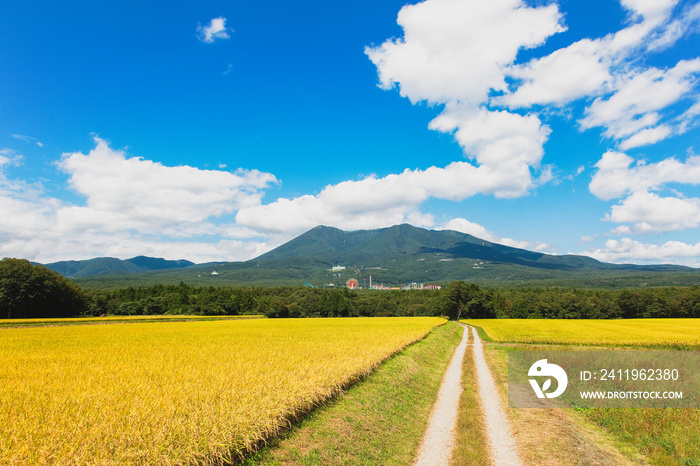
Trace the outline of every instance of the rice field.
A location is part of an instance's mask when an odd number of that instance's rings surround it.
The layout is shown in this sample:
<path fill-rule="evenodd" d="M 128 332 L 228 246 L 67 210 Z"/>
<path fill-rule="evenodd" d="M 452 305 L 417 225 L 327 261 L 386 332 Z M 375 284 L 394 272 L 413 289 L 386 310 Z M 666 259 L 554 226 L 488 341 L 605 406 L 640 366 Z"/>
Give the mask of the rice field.
<path fill-rule="evenodd" d="M 221 464 L 241 457 L 260 441 L 279 432 L 294 418 L 334 395 L 349 384 L 372 371 L 380 362 L 428 333 L 434 327 L 446 321 L 438 318 L 354 318 L 346 319 L 264 319 L 150 323 L 146 325 L 83 325 L 0 329 L 0 464 Z"/>
<path fill-rule="evenodd" d="M 461 321 L 482 328 L 494 342 L 551 344 L 563 344 L 617 346 L 634 346 L 687 349 L 700 347 L 700 319 L 636 319 L 614 320 L 565 320 L 543 319 L 469 319 Z"/>
<path fill-rule="evenodd" d="M 38 318 L 16 319 L 0 319 L 0 328 L 5 327 L 51 326 L 74 325 L 99 324 L 122 323 L 135 323 L 154 322 L 177 321 L 214 320 L 233 320 L 266 318 L 262 315 L 237 315 L 233 316 L 225 315 L 206 316 L 194 315 L 155 315 L 123 316 L 115 315 L 117 316 L 93 317 L 63 318 Z"/>

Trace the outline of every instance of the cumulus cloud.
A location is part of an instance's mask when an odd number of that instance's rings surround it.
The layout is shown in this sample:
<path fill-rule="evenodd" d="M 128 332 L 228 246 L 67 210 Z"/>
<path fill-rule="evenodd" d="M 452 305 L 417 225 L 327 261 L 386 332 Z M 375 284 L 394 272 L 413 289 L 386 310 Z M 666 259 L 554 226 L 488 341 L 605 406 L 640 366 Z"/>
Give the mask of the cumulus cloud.
<path fill-rule="evenodd" d="M 400 174 L 379 178 L 371 176 L 355 181 L 349 181 L 327 186 L 318 195 L 306 195 L 291 199 L 281 198 L 270 204 L 245 207 L 239 210 L 236 216 L 236 224 L 268 233 L 279 233 L 284 232 L 299 233 L 321 224 L 352 230 L 378 228 L 406 222 L 419 226 L 431 226 L 433 222 L 432 216 L 419 213 L 418 206 L 428 198 L 435 185 L 449 176 L 441 173 L 449 169 L 438 169 L 433 167 L 425 171 L 415 171 L 407 170 Z M 460 175 L 452 176 L 456 182 Z"/>
<path fill-rule="evenodd" d="M 454 218 L 449 221 L 437 229 L 440 230 L 452 230 L 468 234 L 487 241 L 516 248 L 534 250 L 546 253 L 553 253 L 555 248 L 551 245 L 543 242 L 533 242 L 522 240 L 518 240 L 497 235 L 481 225 L 462 218 Z"/>
<path fill-rule="evenodd" d="M 628 150 L 633 148 L 652 144 L 665 139 L 673 133 L 673 129 L 667 125 L 661 125 L 656 127 L 643 129 L 637 133 L 620 143 L 620 150 Z"/>
<path fill-rule="evenodd" d="M 673 131 L 667 126 L 657 126 L 662 117 L 659 112 L 687 95 L 696 87 L 698 73 L 700 73 L 700 59 L 681 61 L 674 67 L 667 70 L 652 68 L 620 77 L 614 85 L 616 89 L 615 93 L 607 99 L 597 98 L 587 109 L 584 118 L 579 122 L 583 129 L 601 126 L 605 128 L 605 135 L 615 139 L 624 140 L 621 149 L 629 148 L 658 141 L 670 135 Z"/>
<path fill-rule="evenodd" d="M 657 1 L 648 3 L 634 0 L 625 0 L 621 3 L 629 12 L 631 24 L 619 31 L 600 38 L 585 38 L 570 45 L 557 50 L 546 56 L 533 59 L 527 63 L 510 65 L 507 69 L 507 75 L 516 80 L 515 89 L 509 89 L 505 94 L 494 99 L 494 103 L 512 108 L 521 108 L 536 105 L 549 105 L 562 106 L 579 99 L 606 94 L 625 87 L 619 80 L 619 75 L 629 72 L 629 65 L 626 61 L 631 52 L 651 42 L 658 44 L 654 48 L 660 48 L 663 41 L 668 45 L 682 36 L 683 32 L 690 26 L 686 23 L 678 23 L 668 24 L 676 0 Z M 674 33 L 664 33 L 668 29 Z"/>
<path fill-rule="evenodd" d="M 656 163 L 635 162 L 633 158 L 626 154 L 614 151 L 609 151 L 603 155 L 600 161 L 595 165 L 597 169 L 589 185 L 590 192 L 599 198 L 605 200 L 620 198 L 630 193 L 646 191 L 652 189 L 658 188 L 667 183 L 678 183 L 695 185 L 700 184 L 700 156 L 689 156 L 684 163 L 672 157 Z"/>
<path fill-rule="evenodd" d="M 454 132 L 455 138 L 468 154 L 474 157 L 479 165 L 480 176 L 488 176 L 482 193 L 494 194 L 498 197 L 516 197 L 524 195 L 533 184 L 530 167 L 538 167 L 544 153 L 543 146 L 550 132 L 549 128 L 542 125 L 538 117 L 534 115 L 525 116 L 504 111 L 489 111 L 483 108 L 475 109 L 469 106 L 454 103 L 446 106 L 444 111 L 430 123 L 429 128 L 445 132 Z"/>
<path fill-rule="evenodd" d="M 454 162 L 445 167 L 430 167 L 424 170 L 416 169 L 379 178 L 373 175 L 360 179 L 327 186 L 315 195 L 306 195 L 291 199 L 281 198 L 269 204 L 252 205 L 241 208 L 235 216 L 238 225 L 268 233 L 292 232 L 299 233 L 320 224 L 351 230 L 378 228 L 406 222 L 417 226 L 430 227 L 434 224 L 432 215 L 420 213 L 420 205 L 430 198 L 460 201 L 480 193 L 492 194 L 497 197 L 515 197 L 523 194 L 532 183 L 531 176 L 526 163 L 521 163 L 502 157 L 499 151 L 493 150 L 493 163 L 476 166 L 466 162 Z M 504 136 L 502 150 L 517 143 Z M 474 145 L 483 144 L 475 138 Z"/>
<path fill-rule="evenodd" d="M 696 198 L 685 199 L 674 197 L 661 197 L 654 193 L 643 191 L 634 193 L 627 197 L 619 204 L 613 206 L 610 213 L 604 218 L 610 222 L 632 224 L 634 233 L 645 234 L 659 233 L 669 231 L 678 231 L 690 228 L 696 228 L 700 226 L 700 199 Z"/>
<path fill-rule="evenodd" d="M 273 175 L 255 170 L 239 170 L 235 172 L 199 169 L 187 166 L 172 167 L 138 157 L 130 157 L 125 152 L 111 149 L 106 141 L 96 137 L 96 147 L 86 154 L 78 152 L 64 154 L 56 165 L 69 175 L 68 185 L 85 198 L 84 205 L 62 201 L 45 195 L 40 186 L 7 179 L 0 172 L 0 215 L 4 220 L 0 225 L 0 254 L 45 261 L 112 255 L 123 258 L 141 254 L 159 254 L 171 259 L 182 258 L 205 261 L 247 259 L 266 248 L 267 241 L 254 241 L 255 234 L 236 225 L 229 225 L 219 220 L 246 206 L 260 204 L 264 189 L 277 182 Z"/>
<path fill-rule="evenodd" d="M 520 248 L 525 248 L 532 247 L 532 244 L 526 241 L 520 241 L 509 238 L 501 237 L 488 230 L 481 225 L 467 220 L 463 218 L 454 218 L 443 225 L 441 229 L 452 230 L 471 235 L 484 240 L 494 243 L 502 244 L 513 247 Z"/>
<path fill-rule="evenodd" d="M 700 267 L 700 243 L 692 244 L 676 241 L 669 241 L 662 244 L 647 244 L 628 238 L 624 238 L 620 240 L 607 240 L 603 248 L 588 250 L 583 253 L 604 262 L 620 263 L 639 262 L 656 263 L 660 262 L 682 264 L 694 267 Z"/>
<path fill-rule="evenodd" d="M 481 193 L 504 197 L 521 197 L 551 178 L 552 167 L 546 164 L 547 173 L 534 180 L 534 172 L 542 169 L 543 149 L 551 130 L 531 108 L 536 105 L 561 107 L 582 99 L 593 99 L 579 120 L 581 130 L 602 127 L 606 136 L 618 141 L 621 151 L 655 143 L 686 130 L 697 116 L 696 104 L 674 120 L 666 114 L 669 107 L 686 98 L 692 101 L 696 93 L 697 74 L 700 70 L 700 59 L 682 60 L 669 69 L 644 67 L 633 52 L 656 50 L 677 40 L 691 28 L 700 10 L 693 8 L 680 18 L 672 17 L 679 0 L 621 0 L 622 6 L 628 10 L 628 24 L 620 30 L 600 38 L 586 38 L 522 64 L 516 61 L 519 50 L 541 46 L 550 36 L 567 29 L 556 4 L 533 8 L 518 0 L 496 0 L 489 2 L 454 0 L 427 0 L 417 4 L 403 6 L 396 21 L 403 28 L 403 36 L 364 50 L 377 69 L 380 87 L 387 90 L 395 88 L 413 103 L 423 102 L 444 106 L 439 116 L 429 123 L 429 129 L 453 134 L 466 156 L 475 161 L 470 172 L 480 174 Z"/>
<path fill-rule="evenodd" d="M 669 0 L 649 2 L 632 0 L 621 3 L 629 12 L 629 25 L 614 33 L 598 38 L 585 38 L 543 57 L 533 59 L 526 63 L 508 65 L 505 74 L 514 81 L 504 94 L 493 98 L 491 103 L 515 109 L 540 105 L 561 107 L 580 99 L 596 98 L 579 121 L 582 130 L 601 126 L 606 136 L 618 141 L 622 150 L 652 144 L 685 131 L 686 119 L 674 119 L 672 113 L 662 113 L 684 98 L 696 95 L 698 60 L 682 60 L 669 70 L 641 66 L 638 53 L 656 52 L 671 45 L 685 34 L 700 18 L 700 8 L 696 5 L 677 19 L 671 14 L 679 1 Z"/>
<path fill-rule="evenodd" d="M 668 183 L 691 185 L 700 184 L 700 156 L 689 156 L 684 163 L 674 158 L 668 158 L 656 163 L 635 162 L 633 158 L 623 153 L 612 151 L 608 151 L 596 165 L 597 170 L 592 179 L 589 186 L 591 193 L 604 200 L 621 199 L 619 203 L 611 207 L 610 213 L 605 215 L 604 220 L 621 224 L 612 230 L 612 234 L 621 235 L 634 234 L 654 234 L 700 227 L 700 198 L 686 198 L 675 189 L 672 196 L 661 196 L 655 192 L 664 189 Z"/>
<path fill-rule="evenodd" d="M 606 41 L 584 39 L 565 48 L 559 49 L 544 57 L 532 60 L 525 64 L 513 65 L 507 70 L 508 75 L 521 83 L 514 92 L 504 94 L 493 99 L 494 104 L 507 106 L 511 108 L 526 108 L 535 105 L 551 105 L 562 106 L 578 99 L 601 93 L 612 79 L 610 68 L 613 61 L 606 52 Z"/>
<path fill-rule="evenodd" d="M 404 38 L 389 40 L 380 46 L 367 48 L 365 52 L 378 69 L 381 86 L 388 89 L 398 85 L 401 95 L 415 103 L 424 100 L 432 103 L 465 102 L 477 106 L 487 100 L 490 89 L 505 90 L 504 67 L 513 62 L 519 50 L 540 45 L 551 35 L 564 30 L 560 24 L 561 16 L 555 4 L 531 9 L 518 0 L 502 0 L 485 2 L 474 0 L 428 0 L 417 4 L 404 6 L 399 12 L 397 22 L 403 28 Z"/>
<path fill-rule="evenodd" d="M 123 229 L 132 228 L 159 231 L 164 227 L 187 223 L 200 222 L 208 218 L 232 213 L 242 206 L 259 203 L 264 188 L 277 181 L 274 175 L 255 170 L 231 172 L 215 170 L 202 170 L 188 166 L 168 167 L 156 162 L 136 157 L 128 157 L 125 152 L 111 149 L 105 140 L 96 138 L 96 147 L 87 154 L 78 152 L 64 154 L 57 165 L 69 175 L 69 185 L 78 193 L 86 197 L 86 206 L 74 206 L 61 213 L 67 221 L 85 225 L 100 225 L 108 229 Z"/>
<path fill-rule="evenodd" d="M 207 43 L 212 43 L 218 39 L 226 39 L 230 38 L 226 24 L 227 19 L 224 17 L 218 17 L 212 19 L 207 26 L 198 25 L 197 30 L 197 36 L 200 41 Z"/>
<path fill-rule="evenodd" d="M 422 101 L 444 105 L 442 113 L 429 124 L 430 129 L 453 134 L 466 155 L 476 161 L 476 166 L 462 167 L 472 175 L 478 173 L 480 180 L 470 175 L 466 181 L 470 186 L 483 185 L 482 192 L 500 197 L 517 197 L 526 194 L 534 185 L 531 172 L 539 167 L 549 130 L 536 115 L 525 115 L 488 109 L 489 96 L 494 91 L 506 91 L 505 68 L 515 60 L 519 50 L 539 46 L 551 35 L 564 30 L 557 6 L 553 4 L 536 8 L 529 7 L 519 0 L 502 0 L 486 2 L 457 0 L 427 0 L 421 3 L 405 6 L 400 10 L 397 21 L 404 33 L 402 38 L 387 41 L 379 46 L 366 48 L 365 52 L 377 68 L 380 86 L 385 89 L 398 88 L 400 94 L 415 103 Z M 452 197 L 459 198 L 465 197 L 460 193 Z"/>

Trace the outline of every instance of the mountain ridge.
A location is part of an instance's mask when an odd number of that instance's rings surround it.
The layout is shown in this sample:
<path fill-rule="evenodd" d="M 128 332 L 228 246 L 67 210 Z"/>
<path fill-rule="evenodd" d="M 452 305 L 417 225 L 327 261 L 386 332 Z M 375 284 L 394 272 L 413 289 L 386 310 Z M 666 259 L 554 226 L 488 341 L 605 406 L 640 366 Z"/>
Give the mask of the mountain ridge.
<path fill-rule="evenodd" d="M 86 261 L 85 267 L 64 268 L 57 271 L 89 287 L 140 286 L 146 284 L 183 282 L 200 285 L 259 285 L 266 286 L 285 285 L 302 286 L 307 283 L 317 286 L 343 285 L 353 277 L 363 286 L 365 282 L 382 283 L 394 286 L 415 282 L 445 284 L 456 279 L 491 286 L 514 286 L 521 284 L 540 286 L 589 286 L 593 287 L 646 286 L 686 286 L 700 283 L 700 269 L 671 265 L 641 265 L 604 263 L 590 257 L 578 255 L 553 255 L 521 249 L 487 241 L 474 236 L 452 230 L 429 230 L 403 224 L 380 229 L 346 231 L 326 226 L 318 226 L 266 253 L 244 262 L 213 262 L 204 264 L 138 257 L 119 264 L 102 259 L 107 268 L 99 271 L 98 263 Z M 345 269 L 332 270 L 335 265 Z"/>
<path fill-rule="evenodd" d="M 665 269 L 669 268 L 688 269 L 688 267 L 672 265 L 653 265 L 615 264 L 602 262 L 588 256 L 571 254 L 561 255 L 547 254 L 490 242 L 471 235 L 453 230 L 427 230 L 407 224 L 403 224 L 380 229 L 345 231 L 333 227 L 318 226 L 280 246 L 252 260 L 257 261 L 295 257 L 315 257 L 319 258 L 333 254 L 337 257 L 336 261 L 361 262 L 365 257 L 369 259 L 382 253 L 409 254 L 444 254 L 453 259 L 461 258 L 511 263 L 532 267 L 559 269 L 575 269 L 583 267 L 613 269 L 624 269 L 633 268 L 649 270 L 661 267 Z"/>
<path fill-rule="evenodd" d="M 188 267 L 197 264 L 183 259 L 179 260 L 169 260 L 144 256 L 137 256 L 132 258 L 124 260 L 111 257 L 102 257 L 85 260 L 71 261 L 62 261 L 46 264 L 44 266 L 68 278 L 89 277 L 103 275 L 122 274 L 126 274 Z"/>

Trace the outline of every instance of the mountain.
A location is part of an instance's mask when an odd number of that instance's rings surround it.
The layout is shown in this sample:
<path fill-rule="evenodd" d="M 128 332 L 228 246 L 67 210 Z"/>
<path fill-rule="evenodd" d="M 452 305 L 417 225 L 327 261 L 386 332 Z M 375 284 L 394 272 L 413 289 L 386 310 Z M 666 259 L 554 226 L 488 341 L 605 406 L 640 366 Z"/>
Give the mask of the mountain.
<path fill-rule="evenodd" d="M 103 275 L 128 274 L 151 271 L 180 268 L 196 265 L 194 263 L 186 260 L 179 260 L 173 261 L 160 258 L 154 258 L 143 256 L 139 256 L 129 259 L 123 260 L 107 257 L 78 261 L 61 261 L 44 265 L 51 270 L 57 272 L 66 277 L 72 278 L 77 277 L 87 277 Z"/>
<path fill-rule="evenodd" d="M 316 286 L 343 285 L 351 278 L 357 279 L 360 285 L 372 283 L 396 286 L 414 282 L 446 284 L 456 279 L 488 286 L 515 286 L 519 285 L 587 287 L 680 286 L 700 284 L 700 270 L 674 265 L 639 266 L 604 263 L 589 257 L 577 255 L 550 255 L 493 243 L 467 234 L 449 230 L 431 231 L 404 224 L 381 229 L 349 231 L 323 226 L 317 227 L 267 253 L 249 261 L 192 265 L 188 267 L 144 271 L 132 275 L 122 268 L 120 277 L 104 277 L 106 273 L 114 274 L 114 269 L 101 268 L 102 276 L 89 278 L 87 266 L 81 274 L 66 274 L 75 277 L 88 277 L 76 280 L 82 286 L 94 288 L 184 282 L 196 285 L 284 285 L 303 286 L 306 282 Z M 138 265 L 127 261 L 129 267 Z"/>
<path fill-rule="evenodd" d="M 625 265 L 605 263 L 589 257 L 580 255 L 554 255 L 535 252 L 494 243 L 460 232 L 449 230 L 434 231 L 404 224 L 382 229 L 346 232 L 332 227 L 320 226 L 253 260 L 259 262 L 295 258 L 312 259 L 329 264 L 338 263 L 348 263 L 354 266 L 383 263 L 417 257 L 425 259 L 431 257 L 443 261 L 451 261 L 462 259 L 523 266 L 541 269 L 572 271 L 587 269 L 616 270 L 693 270 L 687 267 L 671 265 Z"/>
<path fill-rule="evenodd" d="M 603 263 L 589 257 L 572 255 L 550 255 L 506 246 L 486 241 L 470 235 L 450 230 L 431 231 L 404 224 L 382 229 L 345 232 L 335 228 L 320 226 L 253 260 L 261 262 L 287 258 L 306 258 L 315 259 L 327 263 L 349 263 L 355 265 L 377 263 L 417 256 L 434 256 L 444 260 L 468 259 L 506 263 L 546 269 L 572 270 L 584 267 L 603 268 L 618 267 L 612 264 Z"/>

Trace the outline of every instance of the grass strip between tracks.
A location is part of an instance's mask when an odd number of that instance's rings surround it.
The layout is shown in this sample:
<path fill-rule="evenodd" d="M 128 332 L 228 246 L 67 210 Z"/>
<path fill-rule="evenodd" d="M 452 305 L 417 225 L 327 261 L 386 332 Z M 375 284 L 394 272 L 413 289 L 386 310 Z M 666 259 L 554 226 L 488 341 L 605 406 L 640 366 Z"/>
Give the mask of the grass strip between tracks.
<path fill-rule="evenodd" d="M 455 447 L 451 462 L 453 466 L 474 465 L 489 465 L 488 440 L 486 436 L 483 419 L 483 411 L 478 391 L 474 353 L 473 349 L 474 339 L 473 334 L 469 331 L 469 341 L 462 367 L 462 385 L 463 389 L 460 400 L 455 440 Z"/>

